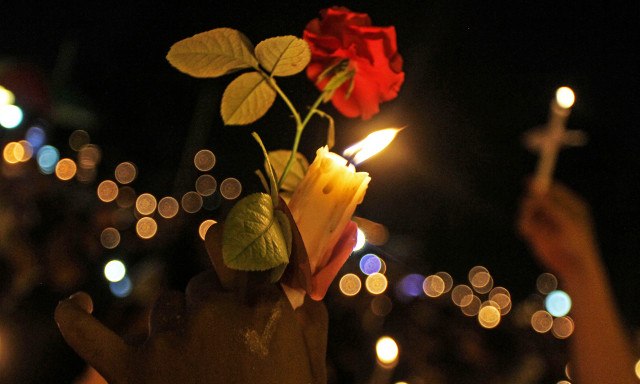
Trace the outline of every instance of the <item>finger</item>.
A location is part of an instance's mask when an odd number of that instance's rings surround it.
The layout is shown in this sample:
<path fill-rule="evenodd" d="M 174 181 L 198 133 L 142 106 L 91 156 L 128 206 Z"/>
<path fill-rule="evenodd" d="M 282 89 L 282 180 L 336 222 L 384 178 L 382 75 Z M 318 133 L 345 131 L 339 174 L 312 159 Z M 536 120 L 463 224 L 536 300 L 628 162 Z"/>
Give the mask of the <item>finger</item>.
<path fill-rule="evenodd" d="M 201 303 L 207 301 L 214 294 L 223 290 L 221 283 L 215 271 L 209 270 L 199 274 L 191 279 L 187 285 L 185 294 L 186 300 L 187 310 L 197 306 Z"/>
<path fill-rule="evenodd" d="M 85 360 L 99 372 L 110 382 L 117 382 L 127 375 L 129 365 L 133 358 L 133 350 L 125 344 L 123 339 L 107 328 L 88 313 L 93 307 L 90 296 L 82 291 L 73 295 L 69 299 L 61 301 L 56 308 L 54 317 L 63 336 L 69 345 Z"/>
<path fill-rule="evenodd" d="M 322 300 L 324 297 L 330 285 L 352 252 L 357 240 L 357 225 L 351 221 L 345 229 L 333 250 L 331 258 L 328 264 L 312 277 L 312 290 L 309 296 L 314 300 Z"/>
<path fill-rule="evenodd" d="M 211 226 L 207 232 L 205 238 L 205 245 L 211 261 L 218 276 L 220 282 L 225 289 L 232 290 L 245 287 L 247 283 L 247 274 L 244 272 L 235 270 L 228 268 L 224 262 L 222 251 L 223 228 L 223 224 L 219 223 Z"/>
<path fill-rule="evenodd" d="M 574 217 L 582 219 L 589 219 L 590 216 L 588 204 L 578 195 L 567 187 L 559 183 L 555 183 L 550 190 L 550 194 L 549 195 L 551 200 L 565 211 Z"/>
<path fill-rule="evenodd" d="M 173 291 L 167 291 L 159 297 L 157 301 L 154 303 L 149 320 L 149 333 L 152 335 L 162 332 L 179 329 L 185 325 L 185 297 L 181 292 Z"/>

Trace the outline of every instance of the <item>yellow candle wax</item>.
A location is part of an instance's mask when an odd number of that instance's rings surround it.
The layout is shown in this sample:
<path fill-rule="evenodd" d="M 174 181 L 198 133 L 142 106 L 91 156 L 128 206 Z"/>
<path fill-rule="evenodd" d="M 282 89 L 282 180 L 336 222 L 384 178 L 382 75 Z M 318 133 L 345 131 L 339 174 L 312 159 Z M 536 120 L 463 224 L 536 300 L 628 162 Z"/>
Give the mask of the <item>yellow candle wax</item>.
<path fill-rule="evenodd" d="M 316 157 L 310 166 L 307 173 L 296 189 L 289 204 L 292 215 L 299 230 L 308 254 L 312 275 L 327 264 L 332 251 L 334 247 L 351 218 L 357 205 L 361 203 L 364 197 L 370 178 L 366 172 L 356 172 L 355 167 L 351 164 L 347 167 L 347 160 L 336 154 L 328 151 L 327 147 L 323 147 L 317 150 Z"/>

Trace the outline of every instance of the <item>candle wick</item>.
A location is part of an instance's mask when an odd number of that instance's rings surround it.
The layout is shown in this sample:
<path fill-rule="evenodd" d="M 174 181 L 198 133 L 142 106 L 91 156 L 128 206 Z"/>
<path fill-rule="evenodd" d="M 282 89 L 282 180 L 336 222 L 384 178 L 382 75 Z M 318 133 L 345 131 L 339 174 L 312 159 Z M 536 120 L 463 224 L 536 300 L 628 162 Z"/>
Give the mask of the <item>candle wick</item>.
<path fill-rule="evenodd" d="M 349 166 L 353 161 L 358 153 L 363 149 L 361 148 L 357 150 L 351 155 L 352 156 L 347 157 L 346 167 L 350 167 Z"/>

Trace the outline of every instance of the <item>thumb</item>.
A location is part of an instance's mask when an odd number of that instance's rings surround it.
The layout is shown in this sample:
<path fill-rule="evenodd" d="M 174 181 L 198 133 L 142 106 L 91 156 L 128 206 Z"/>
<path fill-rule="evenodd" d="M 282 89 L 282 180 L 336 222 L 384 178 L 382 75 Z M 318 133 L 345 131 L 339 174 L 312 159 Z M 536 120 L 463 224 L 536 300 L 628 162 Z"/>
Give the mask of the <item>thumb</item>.
<path fill-rule="evenodd" d="M 86 361 L 92 366 L 109 382 L 117 383 L 127 376 L 128 367 L 133 357 L 133 349 L 125 344 L 124 340 L 106 327 L 91 315 L 93 304 L 90 296 L 83 292 L 79 292 L 60 302 L 55 311 L 55 320 L 66 342 Z"/>

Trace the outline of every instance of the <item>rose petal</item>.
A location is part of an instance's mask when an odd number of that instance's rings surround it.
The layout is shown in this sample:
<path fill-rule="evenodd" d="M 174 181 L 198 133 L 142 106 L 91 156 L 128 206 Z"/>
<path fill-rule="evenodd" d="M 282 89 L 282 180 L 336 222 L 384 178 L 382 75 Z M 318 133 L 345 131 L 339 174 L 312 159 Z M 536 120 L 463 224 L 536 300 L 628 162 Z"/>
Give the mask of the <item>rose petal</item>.
<path fill-rule="evenodd" d="M 331 259 L 328 264 L 314 274 L 312 278 L 312 289 L 309 295 L 313 300 L 322 300 L 331 284 L 342 267 L 352 252 L 357 240 L 357 225 L 351 221 L 345 229 L 333 250 Z"/>

